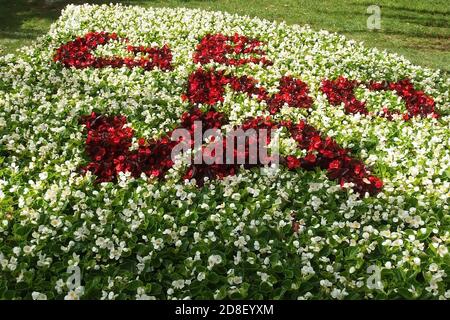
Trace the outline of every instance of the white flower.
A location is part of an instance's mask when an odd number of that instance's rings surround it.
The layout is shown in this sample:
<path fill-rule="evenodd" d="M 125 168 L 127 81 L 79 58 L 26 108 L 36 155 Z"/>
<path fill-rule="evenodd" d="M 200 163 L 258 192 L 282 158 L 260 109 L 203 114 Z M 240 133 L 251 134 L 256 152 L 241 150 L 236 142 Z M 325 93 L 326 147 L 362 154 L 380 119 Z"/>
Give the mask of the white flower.
<path fill-rule="evenodd" d="M 448 254 L 448 248 L 444 245 L 440 245 L 438 248 L 438 252 L 441 257 L 443 257 Z"/>
<path fill-rule="evenodd" d="M 151 241 L 156 251 L 157 250 L 162 249 L 164 245 L 164 240 L 161 238 L 155 239 L 153 236 L 151 240 Z"/>
<path fill-rule="evenodd" d="M 141 287 L 140 286 L 137 290 L 137 292 L 136 297 L 135 295 L 136 300 L 156 300 L 156 298 L 154 296 L 150 296 L 145 293 L 145 288 Z"/>
<path fill-rule="evenodd" d="M 208 259 L 208 268 L 210 269 L 216 265 L 221 263 L 222 261 L 222 257 L 219 255 L 210 255 Z"/>
<path fill-rule="evenodd" d="M 246 242 L 245 237 L 241 236 L 237 239 L 239 240 L 234 241 L 234 245 L 237 247 L 242 248 L 247 244 L 247 240 Z"/>
<path fill-rule="evenodd" d="M 335 299 L 340 299 L 338 300 L 345 298 L 348 294 L 345 289 L 341 289 L 335 288 L 331 291 L 331 296 Z"/>
<path fill-rule="evenodd" d="M 450 290 L 447 290 L 445 293 L 445 297 L 446 299 L 450 299 Z"/>
<path fill-rule="evenodd" d="M 32 299 L 35 300 L 47 300 L 47 296 L 45 294 L 38 292 L 34 291 L 33 293 L 32 291 Z"/>
<path fill-rule="evenodd" d="M 267 273 L 261 272 L 258 271 L 257 274 L 258 275 L 260 276 L 262 282 L 268 282 L 269 276 Z"/>
<path fill-rule="evenodd" d="M 40 175 L 39 176 L 40 180 L 46 180 L 48 177 L 48 172 L 42 172 L 38 174 Z"/>
<path fill-rule="evenodd" d="M 53 227 L 57 228 L 61 226 L 62 224 L 62 222 L 60 218 L 55 218 L 53 219 L 52 219 L 50 223 Z"/>
<path fill-rule="evenodd" d="M 330 280 L 324 279 L 326 280 L 320 280 L 320 282 L 319 282 L 321 286 L 326 287 L 330 287 L 332 286 L 332 282 L 328 281 Z"/>
<path fill-rule="evenodd" d="M 21 250 L 21 248 L 19 247 L 14 247 L 13 249 L 13 253 L 18 256 L 20 254 Z"/>
<path fill-rule="evenodd" d="M 79 296 L 78 295 L 75 291 L 72 290 L 67 293 L 67 294 L 64 298 L 64 300 L 79 300 Z"/>
<path fill-rule="evenodd" d="M 183 289 L 185 285 L 185 281 L 182 279 L 178 280 L 176 280 L 172 282 L 172 286 L 176 289 Z"/>
<path fill-rule="evenodd" d="M 310 275 L 314 275 L 315 273 L 314 269 L 310 265 L 306 265 L 302 267 L 301 270 L 302 275 L 306 276 Z"/>
<path fill-rule="evenodd" d="M 201 282 L 202 281 L 206 278 L 206 276 L 204 272 L 200 272 L 199 274 L 198 272 L 197 279 L 197 280 Z"/>
<path fill-rule="evenodd" d="M 156 300 L 155 296 L 150 296 L 146 294 L 142 294 L 140 295 L 136 295 L 136 300 Z"/>
<path fill-rule="evenodd" d="M 436 263 L 432 263 L 431 265 L 430 263 L 429 270 L 429 271 L 434 272 L 438 271 L 438 265 Z"/>
<path fill-rule="evenodd" d="M 234 276 L 230 278 L 229 281 L 230 284 L 234 284 L 238 285 L 242 283 L 242 277 L 238 276 Z"/>
<path fill-rule="evenodd" d="M 55 287 L 55 289 L 59 295 L 60 294 L 63 292 L 63 288 L 67 285 L 66 284 L 63 279 L 58 279 L 56 282 Z"/>

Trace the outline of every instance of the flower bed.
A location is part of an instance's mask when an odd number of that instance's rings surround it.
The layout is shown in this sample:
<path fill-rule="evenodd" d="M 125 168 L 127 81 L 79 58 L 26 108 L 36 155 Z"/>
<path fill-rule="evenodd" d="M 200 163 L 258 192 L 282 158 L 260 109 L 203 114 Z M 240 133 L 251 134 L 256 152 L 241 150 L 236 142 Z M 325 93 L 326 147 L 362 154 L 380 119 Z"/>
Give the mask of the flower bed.
<path fill-rule="evenodd" d="M 135 6 L 68 6 L 48 34 L 18 54 L 0 58 L 0 298 L 49 299 L 130 299 L 233 298 L 262 299 L 449 298 L 450 180 L 449 80 L 441 72 L 418 67 L 401 57 L 371 49 L 336 34 L 221 13 L 182 9 L 142 9 Z M 209 129 L 266 129 L 279 135 L 280 167 L 272 167 L 261 159 L 251 164 L 189 164 L 184 157 L 172 158 L 171 152 L 178 142 L 170 138 L 175 129 L 197 130 L 196 120 L 202 123 L 201 133 Z M 251 141 L 241 151 L 234 149 L 234 156 L 249 156 Z M 197 150 L 205 159 L 207 147 Z"/>

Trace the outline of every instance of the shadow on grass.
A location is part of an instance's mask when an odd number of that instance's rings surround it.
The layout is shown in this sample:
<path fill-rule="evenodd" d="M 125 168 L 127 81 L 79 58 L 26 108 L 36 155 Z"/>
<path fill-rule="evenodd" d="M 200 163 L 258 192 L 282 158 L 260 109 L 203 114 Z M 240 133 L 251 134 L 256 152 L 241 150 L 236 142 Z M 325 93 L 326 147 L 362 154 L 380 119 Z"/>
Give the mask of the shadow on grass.
<path fill-rule="evenodd" d="M 449 36 L 435 34 L 421 33 L 415 33 L 392 29 L 392 28 L 388 29 L 384 29 L 382 25 L 382 29 L 378 31 L 362 30 L 337 29 L 337 33 L 362 34 L 377 34 L 381 36 L 383 35 L 398 36 L 403 36 L 405 41 L 407 41 L 411 38 L 418 38 L 424 40 L 423 45 L 428 43 L 431 41 L 426 41 L 426 39 L 431 40 L 449 40 L 450 38 Z M 449 50 L 449 44 L 446 49 Z"/>
<path fill-rule="evenodd" d="M 382 1 L 379 5 L 381 9 L 387 9 L 410 12 L 411 13 L 424 15 L 429 15 L 433 16 L 438 15 L 442 15 L 446 16 L 450 15 L 450 10 L 427 9 L 421 8 L 411 8 L 403 6 L 396 6 L 391 4 L 384 4 Z M 362 2 L 360 1 L 358 2 L 353 2 L 349 5 L 364 7 L 368 8 L 366 7 L 373 5 L 378 5 L 372 1 L 366 1 Z M 433 5 L 430 0 L 430 6 L 432 6 Z M 426 3 L 425 0 L 424 3 Z"/>
<path fill-rule="evenodd" d="M 381 17 L 387 17 L 393 20 L 400 20 L 400 22 L 404 22 L 430 28 L 436 27 L 437 28 L 450 28 L 450 20 L 445 18 L 429 17 L 431 18 L 425 17 L 416 17 L 416 16 L 393 13 L 384 13 Z"/>
<path fill-rule="evenodd" d="M 28 1 L 22 1 L 20 0 L 14 1 L 0 0 L 0 38 L 17 39 L 34 39 L 38 32 L 33 32 L 33 28 L 27 28 L 26 23 L 29 19 L 40 20 L 44 18 L 49 19 L 53 19 L 56 14 L 51 10 L 44 11 L 43 5 L 28 4 Z"/>
<path fill-rule="evenodd" d="M 382 29 L 378 33 L 393 35 L 395 34 L 408 37 L 430 39 L 450 39 L 450 22 L 448 19 L 440 18 L 415 17 L 410 15 L 401 15 L 390 12 L 382 12 L 381 16 L 382 20 Z M 341 19 L 349 19 L 349 23 L 343 25 L 335 30 L 336 32 L 355 33 L 371 32 L 366 27 L 366 22 L 368 15 L 359 11 L 325 9 L 321 11 L 329 16 L 338 17 Z M 440 29 L 438 33 L 434 28 L 449 29 L 446 31 Z M 416 27 L 412 29 L 411 25 L 416 25 Z M 355 23 L 356 20 L 361 23 Z"/>

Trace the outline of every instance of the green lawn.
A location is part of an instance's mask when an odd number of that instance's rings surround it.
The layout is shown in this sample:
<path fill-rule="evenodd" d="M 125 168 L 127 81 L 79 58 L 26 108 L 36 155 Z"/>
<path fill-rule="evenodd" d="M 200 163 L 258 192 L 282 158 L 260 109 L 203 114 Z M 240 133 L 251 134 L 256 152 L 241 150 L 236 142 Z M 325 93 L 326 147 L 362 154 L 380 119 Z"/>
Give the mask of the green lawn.
<path fill-rule="evenodd" d="M 103 3 L 118 2 L 134 4 L 144 6 L 156 6 L 200 8 L 211 10 L 218 10 L 241 14 L 245 14 L 278 21 L 284 20 L 293 24 L 309 24 L 316 29 L 325 29 L 341 33 L 351 38 L 365 42 L 367 46 L 377 47 L 401 54 L 417 64 L 434 68 L 439 68 L 450 73 L 450 6 L 448 0 L 435 0 L 431 1 L 415 0 L 374 0 L 370 1 L 352 0 L 330 0 L 326 1 L 306 0 L 225 0 L 209 1 L 169 0 L 165 1 L 153 0 L 104 1 L 100 0 L 94 1 L 60 0 L 54 5 L 46 4 L 46 0 L 0 0 L 0 54 L 9 53 L 20 47 L 31 43 L 33 39 L 47 31 L 51 23 L 57 18 L 62 7 L 69 3 Z M 369 16 L 366 12 L 367 6 L 374 4 L 381 6 L 381 31 L 369 31 L 366 26 L 366 21 Z"/>

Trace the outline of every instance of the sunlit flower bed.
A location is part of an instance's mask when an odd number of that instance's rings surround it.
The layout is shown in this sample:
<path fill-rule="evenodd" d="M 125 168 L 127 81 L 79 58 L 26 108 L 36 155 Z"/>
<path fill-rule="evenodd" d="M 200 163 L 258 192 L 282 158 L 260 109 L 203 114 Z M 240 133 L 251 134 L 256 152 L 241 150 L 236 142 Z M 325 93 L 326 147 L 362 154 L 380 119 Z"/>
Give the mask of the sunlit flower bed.
<path fill-rule="evenodd" d="M 449 105 L 450 79 L 440 72 L 415 66 L 402 57 L 373 49 L 325 31 L 214 12 L 182 9 L 144 9 L 135 6 L 68 6 L 46 36 L 17 54 L 0 58 L 0 299 L 263 299 L 323 299 L 450 298 L 448 246 L 450 242 L 450 128 Z M 194 131 L 194 121 L 202 121 L 203 129 L 266 128 L 279 134 L 280 165 L 188 164 L 186 157 L 170 158 L 175 143 L 170 135 L 176 127 Z"/>

